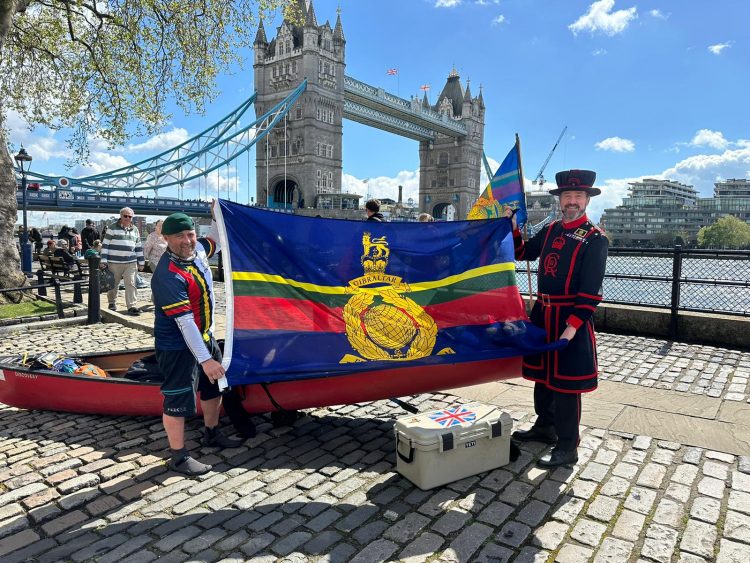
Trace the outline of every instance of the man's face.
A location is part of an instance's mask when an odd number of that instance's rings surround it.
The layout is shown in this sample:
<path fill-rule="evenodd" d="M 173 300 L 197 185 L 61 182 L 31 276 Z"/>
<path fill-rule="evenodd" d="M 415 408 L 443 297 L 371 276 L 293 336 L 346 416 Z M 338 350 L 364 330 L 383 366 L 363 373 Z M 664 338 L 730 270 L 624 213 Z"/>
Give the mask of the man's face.
<path fill-rule="evenodd" d="M 133 215 L 132 213 L 127 211 L 123 211 L 120 215 L 120 221 L 123 226 L 127 227 L 131 225 L 132 223 Z"/>
<path fill-rule="evenodd" d="M 192 257 L 196 248 L 197 238 L 194 230 L 186 230 L 175 234 L 169 235 L 163 235 L 164 239 L 167 241 L 169 250 L 180 258 L 187 259 Z"/>
<path fill-rule="evenodd" d="M 590 196 L 583 191 L 575 190 L 570 190 L 568 191 L 564 191 L 560 196 L 560 205 L 564 221 L 569 222 L 573 221 L 583 216 L 589 201 L 590 201 Z"/>

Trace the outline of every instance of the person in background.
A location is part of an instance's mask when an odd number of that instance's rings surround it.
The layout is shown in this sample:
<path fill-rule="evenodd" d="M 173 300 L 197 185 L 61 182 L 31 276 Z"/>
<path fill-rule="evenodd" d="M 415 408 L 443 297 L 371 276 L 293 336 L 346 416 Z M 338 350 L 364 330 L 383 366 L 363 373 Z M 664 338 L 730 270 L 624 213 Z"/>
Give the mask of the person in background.
<path fill-rule="evenodd" d="M 212 275 L 208 260 L 217 250 L 216 223 L 207 238 L 197 239 L 193 220 L 183 213 L 173 213 L 164 222 L 161 230 L 169 248 L 162 256 L 153 274 L 151 284 L 155 307 L 154 332 L 156 359 L 165 379 L 161 389 L 163 396 L 163 421 L 171 452 L 170 469 L 189 476 L 201 475 L 211 470 L 211 466 L 194 459 L 186 448 L 184 432 L 185 418 L 196 414 L 196 391 L 200 393 L 200 401 L 205 427 L 202 442 L 204 446 L 224 448 L 239 447 L 243 442 L 225 437 L 218 428 L 222 397 L 216 382 L 224 376 L 221 352 L 213 335 L 213 315 L 215 303 Z"/>
<path fill-rule="evenodd" d="M 100 256 L 101 253 L 102 243 L 100 240 L 96 239 L 91 246 L 91 247 L 86 250 L 84 256 L 85 258 L 89 258 L 91 256 Z"/>
<path fill-rule="evenodd" d="M 154 272 L 161 257 L 167 248 L 167 243 L 161 233 L 163 221 L 160 219 L 155 224 L 155 229 L 148 236 L 144 244 L 144 256 L 152 273 Z"/>
<path fill-rule="evenodd" d="M 57 248 L 56 241 L 51 239 L 47 241 L 47 245 L 45 249 L 43 250 L 42 254 L 45 256 L 53 256 Z"/>
<path fill-rule="evenodd" d="M 109 267 L 114 275 L 114 288 L 107 293 L 109 310 L 116 311 L 116 301 L 120 279 L 124 280 L 126 305 L 128 313 L 135 316 L 140 315 L 140 311 L 136 306 L 137 299 L 136 274 L 144 269 L 144 260 L 142 246 L 139 231 L 133 224 L 134 211 L 128 207 L 120 210 L 120 219 L 108 227 L 102 244 L 100 268 Z"/>
<path fill-rule="evenodd" d="M 76 228 L 70 228 L 70 251 L 76 256 L 80 257 L 82 250 L 82 239 Z"/>
<path fill-rule="evenodd" d="M 366 202 L 365 207 L 367 218 L 366 220 L 369 221 L 384 222 L 384 216 L 380 212 L 380 204 L 379 200 L 375 199 L 371 199 Z"/>
<path fill-rule="evenodd" d="M 86 226 L 81 230 L 82 250 L 85 256 L 86 251 L 92 247 L 95 240 L 101 240 L 101 236 L 94 226 L 94 222 L 90 219 L 86 219 Z"/>
<path fill-rule="evenodd" d="M 54 251 L 53 256 L 61 258 L 66 266 L 69 266 L 75 263 L 76 259 L 74 255 L 69 252 L 69 247 L 68 242 L 64 239 L 60 239 L 58 242 L 58 247 Z"/>
<path fill-rule="evenodd" d="M 551 451 L 538 460 L 537 465 L 544 468 L 570 466 L 578 461 L 577 448 L 580 440 L 581 394 L 596 390 L 598 370 L 593 319 L 594 311 L 602 299 L 602 289 L 609 243 L 601 230 L 587 218 L 586 209 L 591 197 L 601 194 L 601 189 L 593 187 L 596 176 L 595 172 L 586 170 L 570 170 L 556 173 L 557 188 L 549 191 L 550 195 L 559 196 L 562 219 L 548 225 L 528 241 L 523 240 L 512 210 L 506 209 L 505 216 L 511 218 L 516 260 L 539 260 L 538 275 L 538 294 L 530 316 L 532 323 L 546 331 L 549 342 L 560 339 L 569 341 L 567 348 L 557 351 L 525 356 L 522 365 L 522 377 L 534 382 L 534 405 L 537 418 L 530 430 L 513 432 L 513 438 L 522 441 L 536 441 L 555 445 Z"/>
<path fill-rule="evenodd" d="M 418 222 L 434 222 L 434 217 L 427 213 L 421 213 L 418 217 Z"/>
<path fill-rule="evenodd" d="M 32 227 L 29 232 L 29 241 L 34 244 L 34 251 L 37 255 L 42 251 L 43 247 L 43 240 L 42 236 L 40 232 L 36 227 Z"/>

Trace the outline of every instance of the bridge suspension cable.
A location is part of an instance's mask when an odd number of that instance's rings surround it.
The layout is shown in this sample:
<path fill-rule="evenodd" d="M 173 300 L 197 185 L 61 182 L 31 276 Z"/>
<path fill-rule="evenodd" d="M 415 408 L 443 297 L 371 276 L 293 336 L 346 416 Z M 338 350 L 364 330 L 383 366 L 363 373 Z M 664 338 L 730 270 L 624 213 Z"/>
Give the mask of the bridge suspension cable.
<path fill-rule="evenodd" d="M 163 188 L 175 186 L 183 187 L 185 183 L 203 178 L 206 182 L 206 192 L 208 192 L 208 174 L 226 165 L 245 153 L 259 141 L 267 137 L 270 130 L 287 115 L 307 87 L 307 80 L 305 80 L 284 99 L 248 125 L 240 126 L 240 120 L 255 103 L 257 92 L 219 122 L 188 140 L 151 158 L 109 172 L 78 178 L 65 179 L 70 183 L 65 186 L 100 192 L 157 190 Z M 29 176 L 49 184 L 57 185 L 60 177 L 31 172 Z"/>

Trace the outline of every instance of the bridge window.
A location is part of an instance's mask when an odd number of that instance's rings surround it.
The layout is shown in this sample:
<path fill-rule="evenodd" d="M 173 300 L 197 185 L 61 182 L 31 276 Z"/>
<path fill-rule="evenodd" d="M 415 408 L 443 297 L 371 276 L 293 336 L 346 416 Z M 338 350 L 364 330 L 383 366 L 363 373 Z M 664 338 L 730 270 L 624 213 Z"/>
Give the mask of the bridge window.
<path fill-rule="evenodd" d="M 472 177 L 468 179 L 468 187 L 470 188 L 474 188 L 475 186 L 475 178 Z"/>
<path fill-rule="evenodd" d="M 440 152 L 438 158 L 438 166 L 444 167 L 449 165 L 450 161 L 450 156 L 448 152 Z"/>
<path fill-rule="evenodd" d="M 302 119 L 303 115 L 303 111 L 301 107 L 297 107 L 295 111 L 295 118 L 298 119 Z"/>
<path fill-rule="evenodd" d="M 433 179 L 431 182 L 431 187 L 437 187 L 437 180 Z"/>
<path fill-rule="evenodd" d="M 449 186 L 453 187 L 454 185 L 455 187 L 455 179 L 451 178 L 449 180 Z"/>

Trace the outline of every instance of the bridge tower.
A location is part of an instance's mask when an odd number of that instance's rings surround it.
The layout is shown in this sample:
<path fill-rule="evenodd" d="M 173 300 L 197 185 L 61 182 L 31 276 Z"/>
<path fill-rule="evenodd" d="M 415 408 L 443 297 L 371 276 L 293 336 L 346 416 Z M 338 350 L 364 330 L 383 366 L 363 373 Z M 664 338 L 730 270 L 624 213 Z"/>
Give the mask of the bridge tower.
<path fill-rule="evenodd" d="M 268 41 L 262 20 L 259 25 L 254 42 L 254 82 L 257 93 L 255 106 L 256 116 L 260 116 L 282 100 L 307 77 L 308 83 L 306 91 L 286 118 L 286 124 L 280 121 L 266 139 L 256 145 L 256 182 L 258 203 L 272 207 L 325 207 L 332 194 L 341 193 L 342 169 L 342 126 L 344 99 L 345 40 L 339 12 L 334 30 L 329 23 L 318 25 L 312 0 L 307 7 L 305 0 L 297 0 L 296 8 L 301 15 L 301 25 L 285 19 L 277 29 L 276 37 Z"/>
<path fill-rule="evenodd" d="M 419 150 L 420 160 L 420 184 L 419 188 L 420 210 L 428 212 L 437 218 L 464 220 L 469 210 L 473 205 L 481 191 L 480 180 L 484 134 L 485 107 L 481 91 L 477 97 L 472 98 L 468 80 L 465 91 L 461 85 L 459 75 L 454 67 L 449 76 L 446 83 L 435 104 L 430 106 L 426 92 L 421 104 L 425 109 L 430 108 L 452 120 L 460 121 L 466 125 L 467 135 L 463 138 L 452 137 L 437 133 L 434 141 L 421 141 Z"/>

